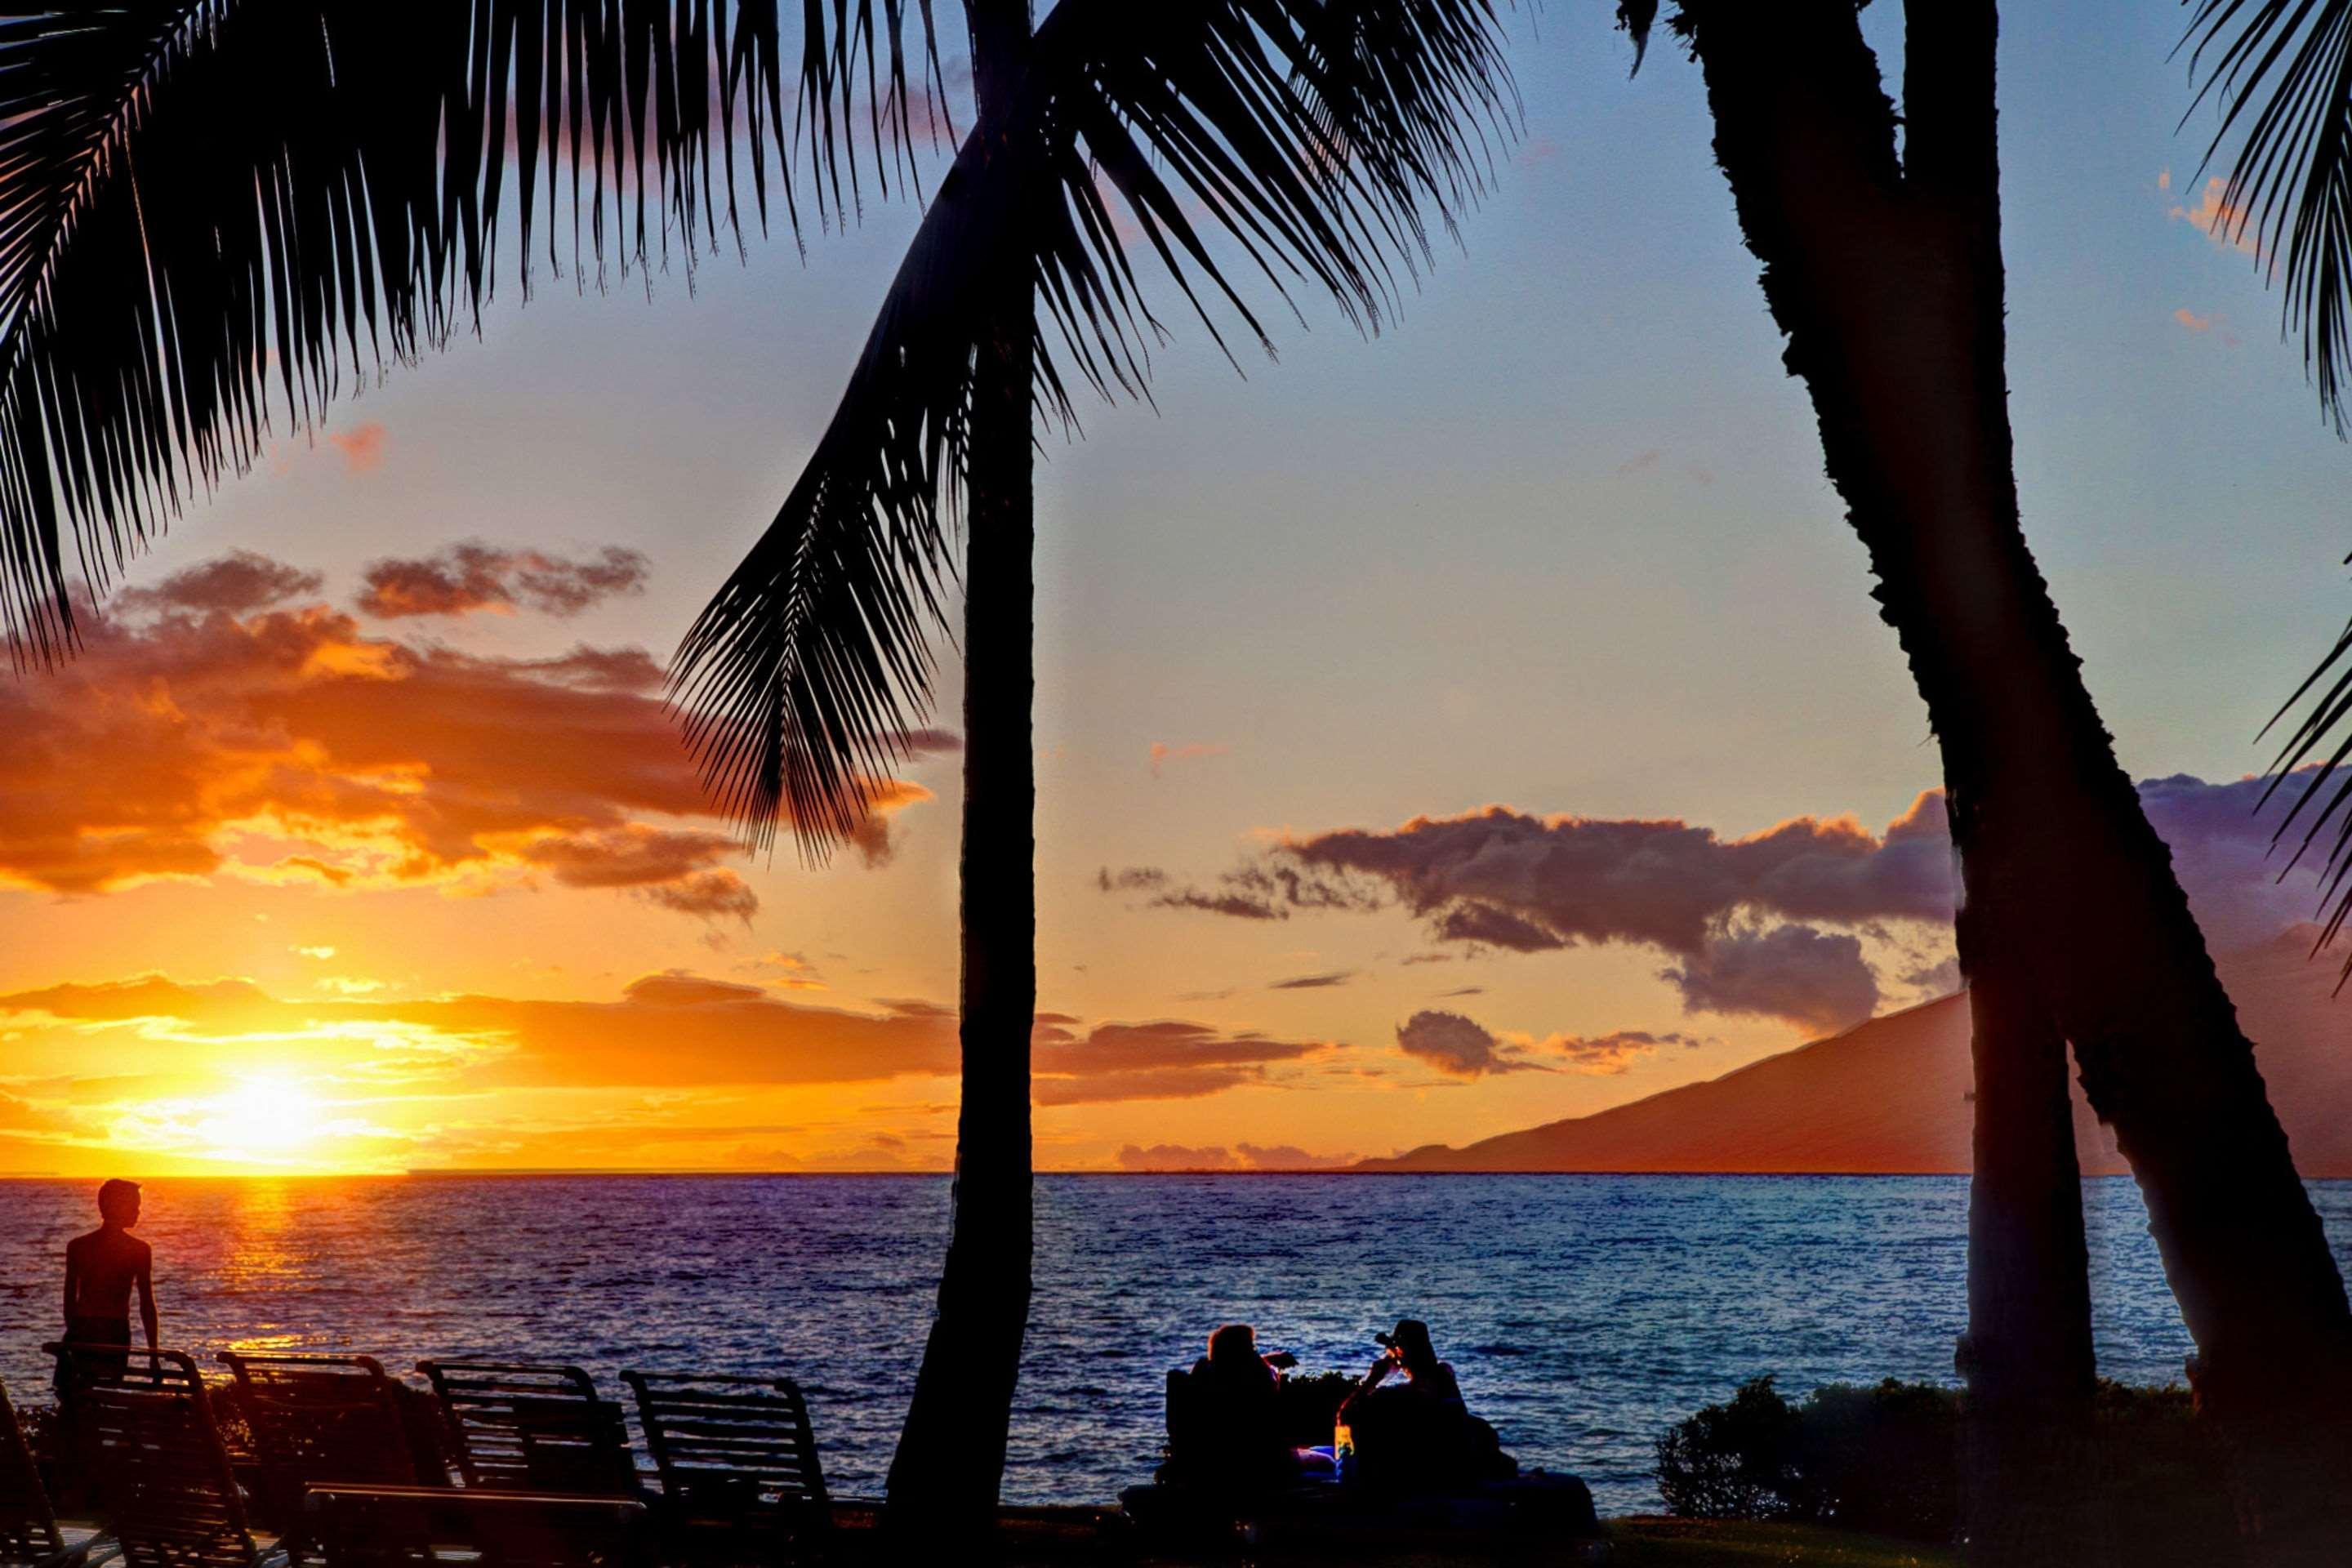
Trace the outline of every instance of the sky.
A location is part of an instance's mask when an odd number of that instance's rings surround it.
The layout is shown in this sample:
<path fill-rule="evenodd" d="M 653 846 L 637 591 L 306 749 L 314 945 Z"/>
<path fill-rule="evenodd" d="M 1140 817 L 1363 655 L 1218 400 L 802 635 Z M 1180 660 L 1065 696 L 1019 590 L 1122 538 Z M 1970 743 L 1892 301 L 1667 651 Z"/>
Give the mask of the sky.
<path fill-rule="evenodd" d="M 1083 435 L 1043 432 L 1038 491 L 1038 1164 L 1070 1169 L 1325 1164 L 1575 1116 L 1707 1077 L 1951 988 L 1950 885 L 1933 741 L 1835 498 L 1732 220 L 1695 68 L 1662 42 L 1637 78 L 1605 5 L 1578 0 L 1509 21 L 1526 127 L 1483 202 L 1375 338 L 1309 295 L 1235 371 L 1163 292 L 1152 407 L 1083 405 Z M 659 701 L 660 671 L 689 618 L 772 513 L 822 429 L 918 212 L 870 202 L 858 224 L 593 289 L 543 278 L 527 305 L 508 280 L 480 332 L 337 404 L 316 440 L 283 436 L 133 565 L 72 666 L 0 686 L 0 1174 L 532 1168 L 940 1169 L 952 1157 L 959 710 L 954 678 L 872 830 L 823 868 L 742 853 L 702 795 Z M 2114 4 L 2009 8 L 2001 96 L 2012 405 L 2025 521 L 2100 703 L 2217 945 L 2258 940 L 2312 912 L 2307 879 L 2275 887 L 2246 778 L 2269 760 L 2253 736 L 2345 620 L 2344 447 L 2324 426 L 2252 254 L 2216 237 L 2172 8 Z M 1897 7 L 1865 14 L 1890 70 L 1900 65 Z"/>

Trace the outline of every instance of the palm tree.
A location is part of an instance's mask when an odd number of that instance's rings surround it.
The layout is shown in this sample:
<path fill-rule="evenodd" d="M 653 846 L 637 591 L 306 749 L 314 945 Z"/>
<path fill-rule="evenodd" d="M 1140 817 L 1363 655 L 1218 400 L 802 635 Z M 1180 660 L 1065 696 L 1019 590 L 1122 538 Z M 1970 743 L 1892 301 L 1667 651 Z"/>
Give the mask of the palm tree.
<path fill-rule="evenodd" d="M 2200 0 L 2189 34 L 2195 66 L 2212 63 L 2197 100 L 2217 97 L 2222 114 L 2206 157 L 2210 160 L 2236 139 L 2217 219 L 2233 241 L 2252 238 L 2258 264 L 2271 282 L 2284 275 L 2283 329 L 2302 336 L 2306 369 L 2338 437 L 2347 436 L 2346 360 L 2352 355 L 2352 212 L 2343 195 L 2352 184 L 2352 0 L 2323 0 L 2291 6 L 2279 0 Z M 2352 666 L 2352 624 L 2273 719 L 2273 727 L 2308 697 L 2311 703 L 2278 752 L 2266 803 L 2298 768 L 2315 763 L 2278 827 L 2275 839 L 2298 863 L 2336 829 L 2322 856 L 2326 902 L 2319 945 L 2331 944 L 2352 916 L 2352 791 L 2333 779 L 2352 754 L 2352 675 L 2336 675 L 2337 666 Z M 2352 959 L 2347 959 L 2342 980 L 2352 984 Z"/>
<path fill-rule="evenodd" d="M 961 879 L 962 1084 L 950 1243 L 933 1325 L 887 1487 L 893 1529 L 940 1543 L 978 1539 L 998 1493 L 1031 1289 L 1030 1053 L 1035 1000 L 1034 848 L 1031 447 L 1034 406 L 1070 425 L 1074 380 L 1107 395 L 1145 384 L 1144 332 L 1157 332 L 1102 186 L 1114 189 L 1137 229 L 1208 323 L 1192 278 L 1203 278 L 1262 341 L 1264 332 L 1184 212 L 1181 188 L 1279 290 L 1283 273 L 1313 280 L 1366 324 L 1377 321 L 1393 273 L 1423 250 L 1416 198 L 1446 211 L 1478 182 L 1464 128 L 1483 120 L 1505 130 L 1496 40 L 1485 0 L 1263 0 L 1117 8 L 1066 0 L 1032 30 L 1027 0 L 973 0 L 969 5 L 979 116 L 903 261 L 835 419 L 778 518 L 688 634 L 677 656 L 677 687 L 708 783 L 759 833 L 786 819 L 813 855 L 852 830 L 894 761 L 893 745 L 929 700 L 929 633 L 940 624 L 953 519 L 962 519 L 965 766 Z M 1072 372 L 1048 353 L 1048 323 Z"/>
<path fill-rule="evenodd" d="M 1479 125 L 1507 135 L 1511 109 L 1489 0 L 1065 0 L 1033 30 L 1027 0 L 967 0 L 979 110 L 898 270 L 838 411 L 777 518 L 682 643 L 675 691 L 705 777 L 761 844 L 786 824 L 814 858 L 856 828 L 929 690 L 929 632 L 943 627 L 956 524 L 964 542 L 963 1087 L 952 1231 L 937 1316 L 888 1489 L 898 1529 L 971 1541 L 997 1496 L 1028 1302 L 1031 1245 L 1028 1062 L 1034 1006 L 1030 457 L 1034 410 L 1074 424 L 1073 385 L 1140 395 L 1157 332 L 1114 205 L 1210 326 L 1207 294 L 1265 342 L 1227 268 L 1323 289 L 1369 328 L 1427 251 L 1422 205 L 1450 218 L 1483 176 Z M 777 139 L 783 208 L 798 230 L 774 0 L 125 0 L 0 20 L 0 615 L 19 659 L 62 658 L 76 639 L 66 539 L 86 580 L 100 588 L 186 499 L 250 464 L 274 423 L 311 428 L 350 376 L 413 360 L 482 314 L 510 221 L 519 284 L 533 280 L 535 222 L 560 272 L 558 218 L 569 195 L 571 269 L 645 267 L 739 234 L 738 131 L 761 226 L 771 201 L 766 141 Z M 859 199 L 855 62 L 861 53 L 873 178 L 914 177 L 905 0 L 809 5 L 793 112 L 820 218 Z M 927 87 L 943 90 L 928 0 L 919 0 Z"/>
<path fill-rule="evenodd" d="M 2068 1043 L 2089 1099 L 2134 1166 L 2169 1279 L 2199 1349 L 2194 1375 L 2201 1405 L 2231 1447 L 2235 1474 L 2259 1503 L 2264 1546 L 2276 1562 L 2327 1560 L 2346 1537 L 2345 1501 L 2332 1482 L 2352 1453 L 2341 1415 L 2352 1388 L 2352 1310 L 2198 926 L 2096 711 L 2020 524 L 2007 404 L 1996 117 L 1994 0 L 1906 0 L 1902 133 L 1851 0 L 1682 0 L 1670 23 L 1701 66 L 1717 132 L 1715 146 L 1793 374 L 1805 381 L 1820 426 L 1827 469 L 1871 558 L 1882 615 L 1897 633 L 1938 737 L 1967 906 L 1959 950 L 1977 998 L 1979 1175 L 1972 1193 L 1970 1330 L 1963 1351 L 1986 1475 L 2049 1476 L 2083 1445 L 2092 1365 L 2072 1149 L 2058 1137 Z M 1980 1530 L 1978 1544 L 1996 1561 L 2068 1561 L 2088 1526 L 2079 1518 L 2042 1539 Z M 1656 16 L 1655 0 L 1626 0 L 1620 17 L 1640 37 Z"/>

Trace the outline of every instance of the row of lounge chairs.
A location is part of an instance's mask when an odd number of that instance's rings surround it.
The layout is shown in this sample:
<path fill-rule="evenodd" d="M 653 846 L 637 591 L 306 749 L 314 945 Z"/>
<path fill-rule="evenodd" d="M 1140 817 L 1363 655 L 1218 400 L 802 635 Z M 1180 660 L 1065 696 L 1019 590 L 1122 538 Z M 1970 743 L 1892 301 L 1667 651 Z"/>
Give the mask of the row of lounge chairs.
<path fill-rule="evenodd" d="M 831 1510 L 802 1391 L 788 1378 L 625 1373 L 655 1474 L 639 1476 L 622 1405 L 605 1398 L 576 1366 L 461 1360 L 419 1363 L 433 1396 L 426 1407 L 368 1356 L 222 1353 L 252 1443 L 234 1460 L 195 1361 L 178 1352 L 52 1344 L 60 1367 L 60 1445 L 105 1526 L 101 1537 L 68 1543 L 16 1414 L 0 1389 L 0 1568 L 90 1568 L 119 1555 L 126 1568 L 403 1568 L 458 1555 L 483 1568 L 714 1568 L 799 1561 L 826 1536 Z M 254 1529 L 255 1515 L 277 1532 L 267 1549 Z"/>

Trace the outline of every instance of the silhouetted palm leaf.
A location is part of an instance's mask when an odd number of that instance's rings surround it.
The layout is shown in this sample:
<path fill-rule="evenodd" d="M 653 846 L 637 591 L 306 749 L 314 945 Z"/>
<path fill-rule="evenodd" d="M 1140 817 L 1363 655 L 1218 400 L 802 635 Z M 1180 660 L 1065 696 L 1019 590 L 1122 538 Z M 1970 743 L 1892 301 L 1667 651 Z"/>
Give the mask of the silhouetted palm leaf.
<path fill-rule="evenodd" d="M 268 431 L 311 427 L 349 377 L 411 359 L 478 315 L 495 280 L 501 233 L 518 239 L 514 275 L 529 289 L 541 223 L 550 268 L 648 267 L 677 248 L 684 265 L 739 221 L 735 132 L 746 135 L 754 205 L 764 226 L 770 193 L 766 144 L 776 141 L 786 211 L 799 226 L 786 135 L 804 146 L 823 220 L 860 181 L 849 110 L 861 56 L 877 177 L 889 179 L 881 141 L 905 151 L 910 130 L 900 0 L 812 3 L 789 132 L 772 0 L 121 0 L 0 18 L 0 617 L 14 654 L 51 658 L 72 642 L 65 533 L 72 531 L 80 571 L 100 588 L 186 500 L 250 463 Z M 893 47 L 877 66 L 877 16 Z"/>
<path fill-rule="evenodd" d="M 1279 299 L 1306 279 L 1370 329 L 1392 298 L 1392 268 L 1413 268 L 1427 253 L 1423 207 L 1448 222 L 1486 174 L 1481 125 L 1506 137 L 1516 114 L 1487 0 L 1171 0 L 1145 7 L 1066 0 L 1042 24 L 1016 107 L 974 128 L 923 221 L 831 424 L 779 516 L 680 645 L 673 688 L 708 784 L 761 844 L 788 819 L 805 854 L 819 858 L 862 818 L 930 696 L 931 647 L 951 569 L 947 544 L 965 472 L 965 437 L 988 279 L 1013 267 L 1026 272 L 1055 342 L 1035 337 L 1038 405 L 1069 425 L 1073 378 L 1103 395 L 1142 395 L 1155 320 L 1142 299 L 1129 247 L 1138 240 L 1160 260 L 1220 345 L 1210 292 L 1270 352 L 1263 328 L 1227 271 L 1236 259 L 1259 271 Z M 1192 213 L 1223 236 L 1213 252 Z"/>
<path fill-rule="evenodd" d="M 2324 918 L 2318 948 L 2332 942 L 2352 915 L 2352 773 L 2336 778 L 2352 754 L 2352 624 L 2348 624 L 2336 644 L 2270 722 L 2274 725 L 2308 695 L 2318 693 L 2275 761 L 2273 778 L 2262 799 L 2266 805 L 2296 769 L 2317 763 L 2273 837 L 2273 846 L 2283 843 L 2297 820 L 2309 813 L 2288 869 L 2310 853 L 2331 824 L 2336 831 L 2322 872 Z M 2352 959 L 2347 961 L 2336 989 L 2352 981 Z"/>
<path fill-rule="evenodd" d="M 2222 119 L 2205 158 L 2237 142 L 2215 223 L 2233 242 L 2252 236 L 2260 259 L 2271 276 L 2284 278 L 2284 323 L 2303 336 L 2306 367 L 2339 434 L 2345 430 L 2344 374 L 2352 347 L 2352 0 L 2199 0 L 2188 37 L 2195 41 L 2191 68 L 2208 71 L 2197 101 L 2218 92 Z"/>

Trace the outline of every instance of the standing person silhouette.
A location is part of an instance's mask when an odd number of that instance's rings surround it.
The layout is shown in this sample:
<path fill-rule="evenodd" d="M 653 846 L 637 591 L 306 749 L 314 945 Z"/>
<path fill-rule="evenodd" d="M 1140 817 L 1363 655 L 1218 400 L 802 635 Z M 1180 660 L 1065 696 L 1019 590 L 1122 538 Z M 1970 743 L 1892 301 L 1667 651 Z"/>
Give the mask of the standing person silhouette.
<path fill-rule="evenodd" d="M 101 1184 L 97 1197 L 101 1226 L 71 1240 L 67 1247 L 63 1304 L 66 1342 L 79 1345 L 121 1346 L 121 1355 L 88 1358 L 87 1372 L 103 1380 L 119 1380 L 127 1365 L 131 1336 L 129 1312 L 131 1293 L 136 1286 L 147 1350 L 157 1349 L 158 1321 L 152 1280 L 152 1248 L 130 1234 L 141 1215 L 141 1188 L 134 1183 L 115 1178 Z M 58 1373 L 61 1394 L 67 1368 L 61 1358 Z"/>

